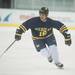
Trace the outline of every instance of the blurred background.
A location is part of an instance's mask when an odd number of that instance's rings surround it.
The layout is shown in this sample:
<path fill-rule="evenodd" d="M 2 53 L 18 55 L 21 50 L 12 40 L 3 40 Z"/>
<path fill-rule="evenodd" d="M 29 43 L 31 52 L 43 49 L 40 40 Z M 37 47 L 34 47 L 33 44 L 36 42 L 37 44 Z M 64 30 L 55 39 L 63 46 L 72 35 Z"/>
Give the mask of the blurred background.
<path fill-rule="evenodd" d="M 34 10 L 41 8 L 39 7 L 45 6 L 49 8 L 51 12 L 52 11 L 65 11 L 74 12 L 75 10 L 75 0 L 0 0 L 0 8 L 4 8 L 15 9 L 26 9 L 33 10 L 36 9 Z"/>

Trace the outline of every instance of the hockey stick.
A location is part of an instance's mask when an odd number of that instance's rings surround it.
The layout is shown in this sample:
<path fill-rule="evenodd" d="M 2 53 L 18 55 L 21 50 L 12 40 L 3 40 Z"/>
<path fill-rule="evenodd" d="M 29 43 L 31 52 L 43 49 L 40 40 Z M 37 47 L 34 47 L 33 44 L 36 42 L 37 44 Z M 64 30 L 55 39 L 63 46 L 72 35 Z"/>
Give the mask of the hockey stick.
<path fill-rule="evenodd" d="M 0 59 L 9 49 L 16 41 L 15 39 L 9 46 L 6 50 L 5 48 L 5 51 L 0 55 Z"/>

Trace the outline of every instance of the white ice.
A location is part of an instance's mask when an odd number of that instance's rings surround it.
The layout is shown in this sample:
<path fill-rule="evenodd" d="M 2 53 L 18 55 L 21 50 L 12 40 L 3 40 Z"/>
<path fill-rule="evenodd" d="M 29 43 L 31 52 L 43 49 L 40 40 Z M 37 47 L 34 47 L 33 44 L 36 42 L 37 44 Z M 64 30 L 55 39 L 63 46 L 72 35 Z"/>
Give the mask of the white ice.
<path fill-rule="evenodd" d="M 30 30 L 28 31 L 24 34 L 23 35 L 21 40 L 17 42 L 15 42 L 13 46 L 0 58 L 0 75 L 75 75 L 75 49 L 74 51 L 75 47 L 75 31 L 71 30 L 70 32 L 72 37 L 72 45 L 69 47 L 64 44 L 64 39 L 62 35 L 56 30 L 54 30 L 55 32 L 56 39 L 58 44 L 58 48 L 61 62 L 64 64 L 64 69 L 58 69 L 53 63 L 49 63 L 46 58 L 42 57 L 36 50 L 33 44 L 33 42 L 31 36 Z M 6 48 L 14 41 L 14 37 L 16 29 L 17 28 L 8 27 L 10 28 L 4 27 L 0 27 L 0 56 Z"/>

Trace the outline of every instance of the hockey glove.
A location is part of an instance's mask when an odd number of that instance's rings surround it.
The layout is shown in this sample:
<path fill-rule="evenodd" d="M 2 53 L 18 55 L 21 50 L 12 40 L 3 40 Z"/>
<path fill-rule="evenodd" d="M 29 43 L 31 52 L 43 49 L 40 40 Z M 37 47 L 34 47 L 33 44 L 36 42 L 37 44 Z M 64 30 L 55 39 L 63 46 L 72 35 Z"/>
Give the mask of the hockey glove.
<path fill-rule="evenodd" d="M 17 41 L 21 40 L 21 36 L 23 32 L 22 31 L 21 29 L 17 29 L 16 31 L 15 38 L 16 42 Z"/>
<path fill-rule="evenodd" d="M 71 39 L 66 41 L 65 40 L 65 44 L 69 46 L 71 45 Z"/>
<path fill-rule="evenodd" d="M 17 41 L 21 40 L 21 36 L 19 35 L 15 35 L 15 40 Z"/>
<path fill-rule="evenodd" d="M 65 39 L 65 44 L 69 46 L 72 44 L 70 43 L 72 43 L 70 34 L 67 34 L 66 38 Z"/>

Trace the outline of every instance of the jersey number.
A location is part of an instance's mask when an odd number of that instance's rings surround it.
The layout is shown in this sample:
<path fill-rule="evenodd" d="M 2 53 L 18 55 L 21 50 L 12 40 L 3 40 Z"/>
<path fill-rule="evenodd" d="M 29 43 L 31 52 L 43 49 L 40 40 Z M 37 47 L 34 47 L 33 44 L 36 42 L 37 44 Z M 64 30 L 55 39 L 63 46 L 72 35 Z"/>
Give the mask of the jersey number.
<path fill-rule="evenodd" d="M 40 31 L 40 32 L 39 36 L 43 37 L 44 36 L 47 34 L 47 31 Z"/>

